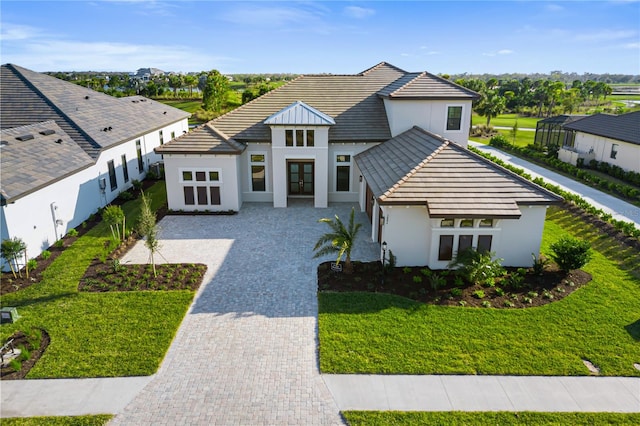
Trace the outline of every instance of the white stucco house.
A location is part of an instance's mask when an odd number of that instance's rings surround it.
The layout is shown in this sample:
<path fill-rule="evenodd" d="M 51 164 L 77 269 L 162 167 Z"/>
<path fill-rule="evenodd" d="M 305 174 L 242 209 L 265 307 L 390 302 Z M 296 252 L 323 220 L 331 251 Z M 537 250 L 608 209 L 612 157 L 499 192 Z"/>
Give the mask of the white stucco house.
<path fill-rule="evenodd" d="M 478 95 L 443 78 L 424 72 L 407 72 L 384 62 L 355 75 L 305 75 L 189 132 L 155 150 L 164 157 L 169 209 L 188 211 L 238 211 L 244 202 L 265 202 L 284 209 L 292 198 L 308 198 L 319 209 L 335 202 L 356 202 L 373 223 L 370 239 L 385 243 L 396 256 L 398 265 L 427 265 L 434 268 L 445 268 L 456 251 L 471 246 L 496 252 L 508 266 L 531 266 L 531 253 L 538 253 L 547 205 L 561 201 L 558 197 L 466 150 L 473 101 Z"/>
<path fill-rule="evenodd" d="M 576 165 L 580 157 L 587 164 L 594 159 L 600 162 L 605 162 L 619 167 L 627 171 L 632 171 L 640 173 L 640 111 L 620 115 L 598 114 L 585 117 L 563 125 L 565 133 L 564 141 L 558 152 L 558 159 Z"/>
<path fill-rule="evenodd" d="M 115 199 L 123 191 L 131 187 L 133 180 L 142 180 L 151 165 L 162 158 L 153 149 L 188 131 L 188 113 L 139 96 L 116 98 L 11 64 L 1 66 L 0 85 L 0 230 L 2 239 L 19 237 L 26 243 L 28 258 L 35 257 L 61 237 L 70 229 L 78 226 L 92 214 Z"/>

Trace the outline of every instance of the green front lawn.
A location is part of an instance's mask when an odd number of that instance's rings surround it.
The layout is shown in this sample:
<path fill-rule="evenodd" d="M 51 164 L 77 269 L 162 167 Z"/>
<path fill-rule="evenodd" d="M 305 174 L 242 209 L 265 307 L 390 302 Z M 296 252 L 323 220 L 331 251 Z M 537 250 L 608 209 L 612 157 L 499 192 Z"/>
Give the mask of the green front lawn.
<path fill-rule="evenodd" d="M 589 373 L 581 360 L 586 359 L 600 367 L 602 375 L 640 376 L 632 364 L 640 362 L 640 265 L 637 261 L 637 252 L 621 246 L 563 210 L 550 208 L 543 237 L 542 252 L 549 253 L 549 245 L 567 233 L 590 240 L 594 248 L 594 258 L 584 269 L 593 275 L 593 282 L 565 298 L 541 307 L 522 309 L 503 309 L 448 307 L 422 304 L 391 295 L 368 293 L 319 293 L 320 366 L 324 373 L 421 374 L 502 374 L 525 375 L 585 375 Z"/>
<path fill-rule="evenodd" d="M 106 224 L 100 223 L 63 252 L 46 270 L 42 282 L 14 293 L 3 295 L 2 306 L 15 306 L 22 317 L 14 324 L 3 324 L 0 330 L 0 338 L 4 341 L 16 331 L 37 327 L 45 329 L 51 337 L 51 342 L 44 355 L 30 372 L 27 378 L 103 377 L 150 375 L 156 371 L 166 352 L 194 296 L 194 291 L 163 291 L 92 293 L 78 292 L 79 281 L 92 260 L 105 252 L 105 242 L 109 240 L 110 230 Z M 152 208 L 156 209 L 167 200 L 163 182 L 159 182 L 146 192 L 152 197 Z M 132 227 L 136 223 L 141 204 L 138 199 L 123 205 L 128 225 Z"/>
<path fill-rule="evenodd" d="M 351 426 L 361 426 L 428 425 L 448 426 L 523 425 L 531 426 L 536 425 L 559 426 L 570 425 L 574 426 L 619 425 L 635 425 L 640 424 L 640 414 L 634 413 L 569 413 L 519 412 L 515 413 L 511 412 L 399 412 L 389 411 L 385 412 L 367 411 L 347 411 L 342 413 Z"/>
<path fill-rule="evenodd" d="M 513 137 L 509 130 L 503 130 L 499 129 L 497 133 L 503 134 L 507 139 L 511 143 L 517 146 L 521 147 L 525 147 L 529 145 L 534 143 L 535 136 L 535 132 L 531 131 L 519 130 L 516 134 L 516 138 L 514 143 Z M 490 138 L 486 138 L 470 137 L 469 140 L 485 144 L 489 144 Z"/>

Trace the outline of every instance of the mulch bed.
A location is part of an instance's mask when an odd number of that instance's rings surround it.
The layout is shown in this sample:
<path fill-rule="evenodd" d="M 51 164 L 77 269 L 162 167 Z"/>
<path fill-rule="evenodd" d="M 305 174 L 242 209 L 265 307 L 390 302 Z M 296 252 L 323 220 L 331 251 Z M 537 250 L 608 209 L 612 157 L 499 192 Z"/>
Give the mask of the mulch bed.
<path fill-rule="evenodd" d="M 18 371 L 13 370 L 10 366 L 2 367 L 0 371 L 0 380 L 15 380 L 24 379 L 30 370 L 42 356 L 50 342 L 50 336 L 45 330 L 41 329 L 42 335 L 40 344 L 38 348 L 34 348 L 28 336 L 23 331 L 19 331 L 6 340 L 14 339 L 13 344 L 15 348 L 23 346 L 32 352 L 30 358 L 22 363 L 22 368 Z"/>
<path fill-rule="evenodd" d="M 428 280 L 421 271 L 425 267 L 395 268 L 382 274 L 381 262 L 353 262 L 354 270 L 352 274 L 331 271 L 330 262 L 324 262 L 318 266 L 318 291 L 387 293 L 405 297 L 420 302 L 448 306 L 461 306 L 482 307 L 484 302 L 494 308 L 523 308 L 544 305 L 563 298 L 592 280 L 591 275 L 581 270 L 571 271 L 568 275 L 549 265 L 542 276 L 536 276 L 531 273 L 527 273 L 521 287 L 515 288 L 501 285 L 497 278 L 495 287 L 485 287 L 478 285 L 459 287 L 454 284 L 454 273 L 447 274 L 447 284 L 436 290 L 431 289 Z M 483 291 L 485 295 L 482 299 L 473 294 L 477 291 Z M 416 283 L 413 277 L 419 277 L 423 282 Z M 505 294 L 499 294 L 501 288 Z"/>

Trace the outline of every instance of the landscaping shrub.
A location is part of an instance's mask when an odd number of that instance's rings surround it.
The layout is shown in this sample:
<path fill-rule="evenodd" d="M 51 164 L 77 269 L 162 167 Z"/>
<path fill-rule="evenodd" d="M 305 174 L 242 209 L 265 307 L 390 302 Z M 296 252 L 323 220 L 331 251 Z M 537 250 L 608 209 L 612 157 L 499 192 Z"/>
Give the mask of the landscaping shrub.
<path fill-rule="evenodd" d="M 553 253 L 551 256 L 561 270 L 568 273 L 571 270 L 579 269 L 588 263 L 591 257 L 590 244 L 589 242 L 570 237 L 564 237 L 559 240 L 550 246 Z"/>
<path fill-rule="evenodd" d="M 454 268 L 459 267 L 458 272 L 467 282 L 474 284 L 481 284 L 504 274 L 504 270 L 501 265 L 502 259 L 493 259 L 494 253 L 490 252 L 482 252 L 470 248 L 457 253 L 455 258 L 448 266 Z"/>

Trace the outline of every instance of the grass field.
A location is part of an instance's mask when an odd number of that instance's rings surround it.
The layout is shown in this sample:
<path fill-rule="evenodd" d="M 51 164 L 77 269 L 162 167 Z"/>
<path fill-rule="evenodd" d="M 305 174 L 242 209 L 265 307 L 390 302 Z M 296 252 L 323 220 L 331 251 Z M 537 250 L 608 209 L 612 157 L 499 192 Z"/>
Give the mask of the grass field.
<path fill-rule="evenodd" d="M 2 421 L 3 426 L 40 426 L 44 425 L 51 426 L 101 426 L 107 424 L 109 420 L 114 416 L 111 415 L 89 415 L 85 416 L 38 417 L 22 418 L 3 418 Z"/>
<path fill-rule="evenodd" d="M 396 296 L 371 293 L 319 293 L 320 366 L 323 373 L 403 374 L 502 374 L 525 375 L 589 375 L 581 360 L 586 359 L 600 367 L 602 375 L 640 376 L 632 364 L 638 362 L 640 331 L 640 266 L 637 262 L 637 252 L 624 248 L 559 208 L 550 208 L 543 236 L 542 253 L 549 253 L 550 243 L 567 234 L 590 240 L 594 249 L 594 257 L 584 269 L 593 275 L 593 282 L 565 298 L 541 307 L 522 309 L 505 309 L 448 307 L 422 304 Z"/>
<path fill-rule="evenodd" d="M 507 127 L 512 128 L 517 119 L 518 128 L 529 128 L 536 129 L 536 123 L 541 119 L 537 117 L 521 117 L 516 114 L 502 114 L 490 120 L 490 125 L 494 127 Z M 486 124 L 486 118 L 478 115 L 474 113 L 472 116 L 472 125 Z"/>
<path fill-rule="evenodd" d="M 78 283 L 91 261 L 104 252 L 105 242 L 109 240 L 110 231 L 106 223 L 100 223 L 63 252 L 46 270 L 42 282 L 20 291 L 4 295 L 2 299 L 2 306 L 16 306 L 21 317 L 16 323 L 3 325 L 0 331 L 0 337 L 3 341 L 16 331 L 37 327 L 43 328 L 50 334 L 51 342 L 44 355 L 30 372 L 27 378 L 103 377 L 151 375 L 157 370 L 194 295 L 193 291 L 164 291 L 93 293 L 78 292 Z M 167 200 L 163 182 L 159 182 L 146 192 L 152 199 L 152 208 L 156 209 Z M 133 200 L 123 206 L 129 226 L 136 224 L 140 209 L 140 200 Z"/>
<path fill-rule="evenodd" d="M 509 130 L 498 130 L 498 133 L 502 134 L 506 137 L 508 141 L 517 146 L 524 147 L 534 143 L 535 136 L 535 132 L 531 131 L 519 130 L 516 134 L 515 144 L 513 138 Z M 489 144 L 490 138 L 486 138 L 470 137 L 469 139 L 473 141 L 485 144 Z"/>
<path fill-rule="evenodd" d="M 563 426 L 567 425 L 578 426 L 619 425 L 640 425 L 640 413 L 567 413 L 563 412 L 557 413 L 523 412 L 514 413 L 510 412 L 403 412 L 347 411 L 343 413 L 350 426 L 389 426 L 412 425 L 457 426 L 515 425 L 532 426 L 540 425 L 553 426 Z"/>

